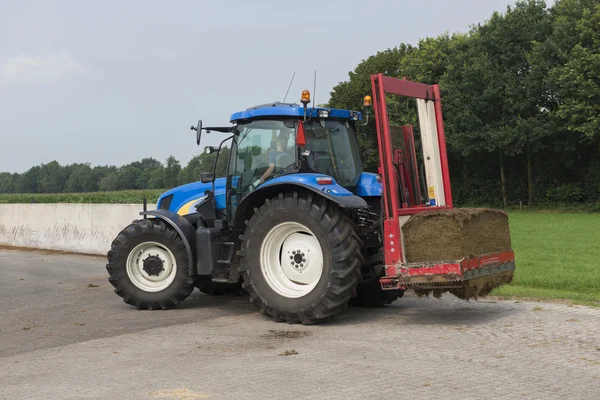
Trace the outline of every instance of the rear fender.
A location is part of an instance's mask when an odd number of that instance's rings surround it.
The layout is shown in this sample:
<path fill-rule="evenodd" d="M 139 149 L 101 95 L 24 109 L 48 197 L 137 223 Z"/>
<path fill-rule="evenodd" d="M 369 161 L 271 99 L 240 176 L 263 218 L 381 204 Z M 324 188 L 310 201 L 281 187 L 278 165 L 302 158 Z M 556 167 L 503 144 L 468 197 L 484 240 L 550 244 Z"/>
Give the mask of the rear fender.
<path fill-rule="evenodd" d="M 353 195 L 345 189 L 335 184 L 337 194 L 341 191 L 345 192 L 344 195 L 335 195 L 331 193 L 327 193 L 327 186 L 316 186 L 304 183 L 296 182 L 274 182 L 267 185 L 261 186 L 249 194 L 241 200 L 236 210 L 234 222 L 234 228 L 240 234 L 244 228 L 244 222 L 251 217 L 251 213 L 254 208 L 259 207 L 264 203 L 267 198 L 271 198 L 276 196 L 280 193 L 289 193 L 295 191 L 304 190 L 312 192 L 316 195 L 328 199 L 343 208 L 350 209 L 366 208 L 368 206 L 365 200 L 358 196 Z M 321 189 L 326 187 L 326 190 Z"/>
<path fill-rule="evenodd" d="M 154 210 L 140 212 L 140 215 L 145 216 L 152 216 L 163 220 L 171 226 L 178 234 L 184 243 L 188 260 L 188 267 L 190 275 L 192 276 L 196 275 L 196 270 L 195 266 L 196 254 L 195 237 L 195 233 L 196 231 L 193 225 L 188 220 L 174 212 L 162 209 Z"/>

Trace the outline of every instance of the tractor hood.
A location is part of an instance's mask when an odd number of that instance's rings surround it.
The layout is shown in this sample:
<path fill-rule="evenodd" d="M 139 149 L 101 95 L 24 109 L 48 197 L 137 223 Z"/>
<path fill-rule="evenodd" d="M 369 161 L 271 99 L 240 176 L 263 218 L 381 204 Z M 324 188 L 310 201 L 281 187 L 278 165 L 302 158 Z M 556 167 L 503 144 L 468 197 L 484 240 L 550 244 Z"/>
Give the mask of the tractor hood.
<path fill-rule="evenodd" d="M 162 194 L 159 198 L 157 204 L 157 209 L 164 209 L 184 215 L 194 212 L 195 205 L 204 199 L 206 190 L 212 190 L 212 183 L 195 182 L 174 188 Z M 363 172 L 356 188 L 356 195 L 363 197 L 376 196 L 381 196 L 382 191 L 382 187 L 377 174 Z M 215 187 L 216 209 L 222 210 L 226 208 L 225 190 L 226 182 L 226 178 L 219 178 L 215 180 Z M 299 176 L 287 175 L 285 179 L 293 178 L 293 180 L 299 179 Z M 234 187 L 238 178 L 234 177 Z M 300 174 L 303 176 L 313 174 Z M 278 181 L 282 179 L 277 179 L 273 181 Z"/>
<path fill-rule="evenodd" d="M 174 188 L 162 194 L 159 198 L 157 204 L 157 209 L 165 209 L 183 215 L 195 212 L 193 207 L 198 203 L 206 196 L 204 192 L 212 190 L 212 183 L 195 182 Z M 225 192 L 226 178 L 219 178 L 215 180 L 215 187 L 216 209 L 223 209 L 226 207 L 225 198 Z"/>

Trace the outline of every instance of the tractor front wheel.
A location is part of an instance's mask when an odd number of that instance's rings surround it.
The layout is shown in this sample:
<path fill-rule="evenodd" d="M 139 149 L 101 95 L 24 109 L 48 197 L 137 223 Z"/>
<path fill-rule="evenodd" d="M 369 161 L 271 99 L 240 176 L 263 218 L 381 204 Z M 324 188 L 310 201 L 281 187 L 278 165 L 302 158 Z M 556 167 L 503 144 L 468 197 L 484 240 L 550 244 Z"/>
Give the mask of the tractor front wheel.
<path fill-rule="evenodd" d="M 187 298 L 194 288 L 194 279 L 189 276 L 188 259 L 183 241 L 175 231 L 161 219 L 144 219 L 135 222 L 124 229 L 113 242 L 108 255 L 108 263 L 106 267 L 109 274 L 109 281 L 115 288 L 115 293 L 123 298 L 124 302 L 135 306 L 139 309 L 167 309 L 175 306 Z"/>
<path fill-rule="evenodd" d="M 260 307 L 262 313 L 280 322 L 311 324 L 330 317 L 343 310 L 354 293 L 360 277 L 359 269 L 362 258 L 353 225 L 336 204 L 312 193 L 294 192 L 268 200 L 246 223 L 247 227 L 241 238 L 240 267 L 244 280 L 243 286 L 250 294 L 250 300 Z"/>

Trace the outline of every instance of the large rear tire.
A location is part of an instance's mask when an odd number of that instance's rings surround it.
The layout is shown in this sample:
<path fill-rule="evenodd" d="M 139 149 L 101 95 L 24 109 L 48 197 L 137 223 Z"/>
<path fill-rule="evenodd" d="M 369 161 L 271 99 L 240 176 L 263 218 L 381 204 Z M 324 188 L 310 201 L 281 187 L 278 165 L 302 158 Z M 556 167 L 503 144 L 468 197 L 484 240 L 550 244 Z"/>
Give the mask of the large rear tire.
<path fill-rule="evenodd" d="M 313 193 L 293 192 L 269 200 L 259 209 L 255 209 L 253 217 L 246 224 L 246 230 L 241 237 L 240 270 L 244 279 L 243 287 L 250 293 L 250 300 L 260 308 L 263 313 L 278 322 L 312 324 L 326 319 L 342 311 L 354 293 L 360 277 L 359 269 L 362 259 L 353 224 L 342 212 L 337 205 Z"/>
<path fill-rule="evenodd" d="M 121 232 L 113 242 L 108 255 L 108 263 L 106 267 L 109 274 L 109 281 L 115 288 L 115 293 L 123 298 L 124 302 L 140 309 L 167 309 L 175 306 L 187 298 L 194 288 L 194 279 L 189 276 L 188 259 L 183 241 L 175 231 L 161 219 L 144 219 L 132 223 Z"/>

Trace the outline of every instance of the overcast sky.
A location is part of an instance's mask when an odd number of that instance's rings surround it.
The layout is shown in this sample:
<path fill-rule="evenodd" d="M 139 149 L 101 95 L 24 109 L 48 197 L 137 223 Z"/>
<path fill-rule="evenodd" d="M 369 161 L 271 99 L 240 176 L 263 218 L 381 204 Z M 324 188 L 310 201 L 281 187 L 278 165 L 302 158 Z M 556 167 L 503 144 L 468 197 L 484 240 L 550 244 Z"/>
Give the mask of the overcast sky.
<path fill-rule="evenodd" d="M 260 103 L 282 100 L 292 74 L 297 73 L 287 101 L 298 101 L 303 88 L 312 90 L 314 69 L 318 70 L 316 102 L 325 103 L 333 86 L 344 80 L 360 61 L 375 53 L 403 42 L 416 44 L 419 38 L 448 32 L 467 31 L 470 25 L 485 21 L 495 10 L 504 11 L 513 0 L 376 0 L 362 1 L 340 0 L 276 0 L 100 1 L 0 0 L 0 171 L 22 172 L 35 165 L 56 160 L 62 164 L 87 161 L 93 165 L 121 165 L 150 156 L 162 161 L 172 154 L 184 164 L 199 151 L 189 127 L 202 117 L 205 125 L 226 125 L 232 113 Z M 204 138 L 202 146 L 214 143 L 220 134 L 214 133 Z"/>

